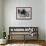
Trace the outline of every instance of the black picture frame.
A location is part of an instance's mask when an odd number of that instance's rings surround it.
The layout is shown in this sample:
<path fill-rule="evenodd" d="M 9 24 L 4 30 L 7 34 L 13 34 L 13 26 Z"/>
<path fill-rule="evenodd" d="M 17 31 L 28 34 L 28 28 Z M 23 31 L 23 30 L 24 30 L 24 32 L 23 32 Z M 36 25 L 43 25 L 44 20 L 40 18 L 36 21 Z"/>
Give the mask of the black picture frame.
<path fill-rule="evenodd" d="M 16 7 L 16 20 L 31 20 L 32 18 L 32 7 Z"/>

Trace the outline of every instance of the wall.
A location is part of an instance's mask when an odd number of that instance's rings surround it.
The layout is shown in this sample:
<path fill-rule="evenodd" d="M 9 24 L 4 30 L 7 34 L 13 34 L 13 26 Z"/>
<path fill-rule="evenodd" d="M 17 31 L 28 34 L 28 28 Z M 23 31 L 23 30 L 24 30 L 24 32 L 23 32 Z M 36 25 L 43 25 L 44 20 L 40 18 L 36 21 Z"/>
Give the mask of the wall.
<path fill-rule="evenodd" d="M 45 1 L 45 41 L 46 39 L 46 0 Z"/>
<path fill-rule="evenodd" d="M 0 38 L 2 38 L 2 0 L 0 0 Z"/>
<path fill-rule="evenodd" d="M 27 28 L 27 26 L 31 27 L 34 26 L 39 27 L 39 39 L 45 39 L 45 18 L 44 20 L 45 16 L 45 14 L 44 10 L 45 12 L 44 7 L 45 9 L 44 4 L 44 0 L 4 0 L 4 20 L 5 32 L 6 30 L 8 36 L 9 32 L 9 28 L 10 26 L 15 27 L 16 27 L 20 26 L 18 27 L 22 26 L 26 26 Z M 16 20 L 16 7 L 32 7 L 32 20 Z"/>

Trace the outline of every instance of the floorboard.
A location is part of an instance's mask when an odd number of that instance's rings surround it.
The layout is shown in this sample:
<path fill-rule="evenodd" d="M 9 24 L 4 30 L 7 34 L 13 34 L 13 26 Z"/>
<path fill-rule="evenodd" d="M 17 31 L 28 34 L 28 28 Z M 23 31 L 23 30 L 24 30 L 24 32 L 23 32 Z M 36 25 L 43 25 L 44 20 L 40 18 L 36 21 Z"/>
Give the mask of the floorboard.
<path fill-rule="evenodd" d="M 1 46 L 46 46 L 46 42 L 43 40 L 8 40 L 7 44 L 3 45 L 0 45 Z"/>

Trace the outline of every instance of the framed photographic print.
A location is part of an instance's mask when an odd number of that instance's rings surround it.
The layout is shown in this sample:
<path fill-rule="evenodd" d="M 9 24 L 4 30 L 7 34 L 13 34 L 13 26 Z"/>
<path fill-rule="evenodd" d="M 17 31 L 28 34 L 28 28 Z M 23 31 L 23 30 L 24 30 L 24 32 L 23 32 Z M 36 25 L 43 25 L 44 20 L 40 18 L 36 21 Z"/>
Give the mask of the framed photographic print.
<path fill-rule="evenodd" d="M 32 7 L 16 7 L 16 19 L 19 20 L 31 20 L 32 18 Z"/>

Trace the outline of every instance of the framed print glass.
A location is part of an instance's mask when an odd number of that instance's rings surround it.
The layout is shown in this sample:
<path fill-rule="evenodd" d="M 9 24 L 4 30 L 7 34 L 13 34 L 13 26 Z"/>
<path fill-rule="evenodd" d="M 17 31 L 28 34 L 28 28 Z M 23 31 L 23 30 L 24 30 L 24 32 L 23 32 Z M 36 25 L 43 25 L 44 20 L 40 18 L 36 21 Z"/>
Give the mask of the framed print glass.
<path fill-rule="evenodd" d="M 31 20 L 32 18 L 32 7 L 16 7 L 16 19 L 19 20 Z"/>

